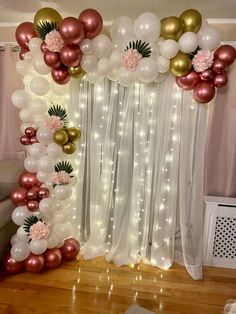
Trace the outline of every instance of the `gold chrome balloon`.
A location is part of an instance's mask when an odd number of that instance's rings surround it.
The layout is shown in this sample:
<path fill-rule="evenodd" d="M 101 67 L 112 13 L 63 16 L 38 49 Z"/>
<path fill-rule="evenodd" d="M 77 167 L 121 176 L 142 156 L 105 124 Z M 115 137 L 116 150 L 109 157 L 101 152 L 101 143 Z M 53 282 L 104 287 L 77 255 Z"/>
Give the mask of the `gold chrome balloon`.
<path fill-rule="evenodd" d="M 34 17 L 34 23 L 35 29 L 37 32 L 38 34 L 38 27 L 42 27 L 42 25 L 46 23 L 46 22 L 52 24 L 50 23 L 55 23 L 57 28 L 62 20 L 62 19 L 61 15 L 55 10 L 51 8 L 46 7 L 37 11 Z M 39 33 L 38 35 L 40 35 Z"/>
<path fill-rule="evenodd" d="M 72 78 L 79 79 L 83 77 L 86 73 L 82 68 L 80 65 L 77 67 L 70 67 L 68 68 L 68 72 L 71 76 Z"/>
<path fill-rule="evenodd" d="M 177 41 L 182 34 L 183 33 L 183 29 L 181 20 L 178 17 L 174 16 L 170 16 L 172 17 L 167 17 L 161 20 L 161 31 L 160 36 L 166 39 L 172 39 Z"/>
<path fill-rule="evenodd" d="M 72 154 L 74 153 L 76 149 L 76 145 L 72 142 L 69 141 L 69 142 L 62 146 L 63 152 L 67 154 Z"/>
<path fill-rule="evenodd" d="M 67 132 L 63 129 L 62 129 L 60 130 L 59 130 L 55 132 L 53 137 L 55 142 L 60 145 L 63 145 L 67 143 L 69 139 Z"/>
<path fill-rule="evenodd" d="M 187 10 L 183 11 L 179 18 L 182 22 L 183 26 L 183 31 L 186 32 L 193 32 L 197 33 L 199 30 L 201 26 L 202 22 L 202 17 L 200 13 L 196 10 L 194 9 L 189 9 Z"/>
<path fill-rule="evenodd" d="M 81 133 L 80 130 L 74 127 L 69 128 L 67 129 L 67 133 L 69 137 L 70 141 L 74 141 L 80 138 L 81 137 Z"/>
<path fill-rule="evenodd" d="M 192 63 L 188 56 L 184 53 L 182 52 L 178 52 L 178 53 L 175 57 L 170 60 L 170 67 L 171 71 L 175 76 L 180 77 L 186 75 L 190 70 L 192 66 Z"/>

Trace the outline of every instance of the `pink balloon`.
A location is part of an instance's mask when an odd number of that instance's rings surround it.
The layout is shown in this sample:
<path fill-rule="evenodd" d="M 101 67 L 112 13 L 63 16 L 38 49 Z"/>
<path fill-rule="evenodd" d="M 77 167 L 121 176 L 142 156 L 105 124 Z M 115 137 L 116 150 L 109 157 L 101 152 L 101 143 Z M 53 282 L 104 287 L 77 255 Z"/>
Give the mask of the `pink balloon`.
<path fill-rule="evenodd" d="M 85 36 L 83 23 L 76 18 L 72 17 L 68 17 L 64 19 L 63 19 L 61 23 L 60 22 L 59 32 L 62 38 L 66 44 L 74 45 L 78 45 L 81 43 Z"/>
<path fill-rule="evenodd" d="M 229 66 L 235 61 L 236 57 L 236 52 L 235 48 L 230 45 L 223 45 L 216 49 L 216 50 L 214 54 L 214 58 L 217 60 L 220 60 L 224 62 L 226 66 Z"/>
<path fill-rule="evenodd" d="M 45 187 L 40 187 L 38 191 L 38 196 L 41 201 L 43 199 L 49 197 L 49 190 Z"/>
<path fill-rule="evenodd" d="M 24 268 L 27 272 L 34 273 L 38 273 L 43 269 L 44 265 L 44 256 L 42 255 L 36 255 L 32 253 L 31 253 L 24 262 Z"/>
<path fill-rule="evenodd" d="M 211 69 L 206 69 L 206 70 L 200 73 L 200 77 L 202 81 L 210 81 L 213 77 L 213 73 Z"/>
<path fill-rule="evenodd" d="M 21 50 L 19 54 L 20 59 L 23 60 L 24 60 L 24 57 L 27 52 L 29 52 L 29 50 L 27 49 L 23 50 Z"/>
<path fill-rule="evenodd" d="M 45 264 L 45 268 L 50 269 L 54 269 L 58 267 L 59 267 L 62 262 L 62 255 L 61 251 L 57 248 L 53 248 L 55 249 L 47 249 L 45 253 L 44 252 Z"/>
<path fill-rule="evenodd" d="M 82 57 L 82 53 L 79 46 L 68 45 L 64 45 L 61 50 L 60 53 L 60 57 L 63 64 L 69 67 L 76 67 L 78 66 L 80 62 Z"/>
<path fill-rule="evenodd" d="M 52 68 L 58 68 L 61 64 L 60 54 L 58 52 L 46 51 L 44 54 L 44 60 L 47 65 Z"/>
<path fill-rule="evenodd" d="M 66 260 L 71 260 L 75 258 L 78 254 L 80 250 L 80 246 L 77 240 L 70 238 L 71 239 L 66 239 L 63 246 L 60 249 L 62 253 L 63 259 Z"/>
<path fill-rule="evenodd" d="M 217 59 L 213 62 L 213 63 L 212 67 L 213 71 L 217 73 L 221 73 L 225 70 L 226 64 L 223 60 Z"/>
<path fill-rule="evenodd" d="M 11 200 L 14 204 L 20 205 L 24 205 L 26 201 L 26 195 L 27 191 L 24 187 L 20 187 L 18 188 L 13 191 L 12 191 L 10 196 Z"/>
<path fill-rule="evenodd" d="M 35 136 L 36 134 L 36 130 L 32 127 L 27 127 L 25 130 L 25 135 L 30 138 L 31 137 Z"/>
<path fill-rule="evenodd" d="M 220 73 L 214 76 L 213 81 L 214 86 L 218 88 L 222 88 L 222 87 L 226 86 L 226 85 L 228 81 L 227 73 L 225 72 L 221 73 Z"/>
<path fill-rule="evenodd" d="M 215 88 L 213 84 L 208 82 L 201 82 L 194 88 L 193 93 L 193 98 L 198 102 L 204 104 L 209 102 L 214 98 L 215 94 Z"/>
<path fill-rule="evenodd" d="M 43 53 L 47 51 L 48 51 L 47 44 L 44 42 L 42 42 L 41 46 L 41 50 Z"/>
<path fill-rule="evenodd" d="M 32 189 L 28 191 L 26 195 L 28 200 L 36 199 L 37 197 L 37 192 L 34 190 Z"/>
<path fill-rule="evenodd" d="M 24 135 L 20 137 L 20 143 L 23 145 L 29 145 L 30 143 L 30 139 L 25 135 Z"/>
<path fill-rule="evenodd" d="M 39 204 L 37 200 L 30 200 L 26 203 L 28 204 L 26 205 L 29 210 L 33 212 L 38 210 L 39 208 Z"/>
<path fill-rule="evenodd" d="M 85 38 L 92 39 L 96 37 L 101 31 L 103 27 L 103 20 L 101 15 L 100 14 L 100 13 L 93 9 L 87 9 L 83 11 L 82 11 L 80 15 L 79 16 L 79 20 L 83 23 L 85 32 Z"/>
<path fill-rule="evenodd" d="M 200 82 L 200 78 L 198 73 L 193 70 L 192 69 L 189 73 L 184 76 L 180 77 L 176 77 L 176 81 L 177 85 L 185 90 L 191 90 Z"/>
<path fill-rule="evenodd" d="M 12 274 L 16 274 L 22 271 L 23 269 L 23 262 L 16 261 L 15 259 L 11 257 L 10 253 L 9 252 L 4 256 L 3 261 L 4 268 L 8 271 L 7 272 Z"/>
<path fill-rule="evenodd" d="M 65 84 L 70 80 L 70 76 L 68 72 L 66 67 L 63 65 L 60 66 L 60 67 L 53 69 L 55 68 L 52 68 L 51 73 L 51 75 L 54 81 L 59 84 Z"/>
<path fill-rule="evenodd" d="M 26 171 L 22 173 L 19 178 L 19 182 L 20 186 L 21 186 L 27 189 L 31 189 L 34 186 L 41 186 L 42 183 L 37 180 L 36 173 L 31 173 L 27 171 Z"/>
<path fill-rule="evenodd" d="M 33 37 L 37 37 L 37 35 L 34 28 L 34 24 L 30 22 L 23 22 L 16 28 L 15 35 L 17 42 L 23 49 L 28 49 L 28 44 L 31 38 L 32 39 Z"/>
<path fill-rule="evenodd" d="M 32 144 L 39 143 L 39 142 L 36 137 L 37 136 L 34 136 L 29 139 L 31 145 Z"/>

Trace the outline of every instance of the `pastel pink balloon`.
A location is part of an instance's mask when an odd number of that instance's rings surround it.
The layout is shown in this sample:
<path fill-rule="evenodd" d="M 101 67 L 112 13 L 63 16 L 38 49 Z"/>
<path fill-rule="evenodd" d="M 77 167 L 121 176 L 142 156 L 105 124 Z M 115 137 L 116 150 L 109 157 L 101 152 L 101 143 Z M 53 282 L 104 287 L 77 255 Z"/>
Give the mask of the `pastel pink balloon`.
<path fill-rule="evenodd" d="M 101 14 L 95 10 L 90 8 L 81 12 L 81 13 L 79 16 L 79 20 L 83 23 L 84 27 L 85 34 L 85 38 L 92 39 L 96 37 L 101 31 L 103 27 L 103 20 Z"/>
<path fill-rule="evenodd" d="M 230 66 L 235 60 L 236 58 L 236 52 L 235 48 L 230 45 L 223 45 L 216 49 L 216 50 L 214 54 L 214 58 L 218 60 L 220 60 L 224 62 L 226 66 Z"/>
<path fill-rule="evenodd" d="M 28 44 L 30 40 L 34 37 L 37 37 L 37 35 L 34 28 L 34 24 L 30 22 L 23 22 L 16 28 L 15 35 L 17 42 L 22 48 L 28 50 Z"/>
<path fill-rule="evenodd" d="M 222 72 L 224 73 L 220 73 L 214 76 L 213 81 L 214 86 L 218 88 L 222 88 L 222 87 L 226 86 L 226 85 L 228 81 L 228 77 L 226 72 Z"/>
<path fill-rule="evenodd" d="M 57 52 L 50 51 L 46 51 L 44 54 L 44 60 L 47 65 L 52 68 L 56 68 L 60 66 L 61 64 L 60 54 Z"/>
<path fill-rule="evenodd" d="M 78 254 L 80 250 L 80 246 L 77 240 L 70 238 L 71 239 L 66 239 L 64 242 L 64 244 L 60 249 L 62 253 L 63 259 L 66 260 L 71 260 L 75 258 Z"/>
<path fill-rule="evenodd" d="M 77 67 L 80 63 L 82 57 L 82 53 L 79 46 L 71 45 L 64 45 L 61 50 L 60 53 L 60 57 L 63 64 L 69 67 Z"/>
<path fill-rule="evenodd" d="M 67 69 L 68 68 L 63 65 L 60 66 L 60 67 L 53 69 L 55 68 L 52 68 L 51 73 L 51 75 L 54 81 L 59 84 L 65 84 L 70 80 L 70 76 L 67 70 Z"/>
<path fill-rule="evenodd" d="M 198 102 L 202 104 L 208 103 L 209 102 L 214 98 L 215 94 L 215 88 L 213 84 L 209 82 L 201 82 L 194 88 L 193 93 L 193 98 Z"/>
<path fill-rule="evenodd" d="M 200 82 L 200 78 L 198 73 L 193 70 L 192 69 L 189 73 L 184 76 L 180 77 L 176 77 L 176 81 L 177 85 L 185 90 L 191 90 Z"/>
<path fill-rule="evenodd" d="M 83 40 L 85 35 L 83 23 L 76 18 L 72 17 L 68 17 L 64 19 L 63 19 L 59 27 L 59 32 L 62 38 L 66 44 L 75 45 L 79 45 L 82 41 Z"/>
<path fill-rule="evenodd" d="M 15 259 L 11 257 L 10 252 L 6 253 L 3 259 L 3 263 L 4 267 L 7 271 L 7 272 L 12 274 L 16 274 L 22 271 L 24 266 L 23 262 L 16 261 Z"/>
<path fill-rule="evenodd" d="M 34 273 L 38 273 L 43 269 L 44 265 L 44 256 L 42 255 L 36 255 L 32 253 L 31 253 L 23 263 L 24 264 L 24 268 L 27 272 Z"/>
<path fill-rule="evenodd" d="M 20 137 L 20 143 L 23 145 L 29 145 L 30 143 L 30 139 L 25 135 L 24 135 Z"/>
<path fill-rule="evenodd" d="M 206 69 L 206 70 L 200 73 L 200 77 L 202 81 L 210 81 L 213 77 L 213 73 L 211 69 Z"/>
<path fill-rule="evenodd" d="M 37 211 L 39 208 L 39 204 L 37 200 L 30 200 L 26 203 L 28 204 L 26 205 L 29 210 L 35 212 L 33 211 Z"/>
<path fill-rule="evenodd" d="M 36 186 L 40 187 L 42 183 L 37 180 L 36 173 L 31 173 L 27 171 L 26 171 L 22 173 L 19 178 L 19 182 L 20 186 L 25 187 L 23 188 L 29 189 L 34 188 L 32 187 Z"/>
<path fill-rule="evenodd" d="M 24 205 L 26 200 L 26 195 L 27 191 L 26 188 L 22 187 L 20 187 L 12 191 L 10 196 L 11 200 L 14 204 L 20 205 Z"/>
<path fill-rule="evenodd" d="M 59 267 L 62 262 L 62 254 L 60 250 L 61 249 L 55 248 L 53 249 L 47 249 L 45 253 L 44 252 L 45 264 L 45 268 L 50 269 L 54 269 L 58 267 Z"/>
<path fill-rule="evenodd" d="M 213 71 L 217 73 L 221 73 L 225 70 L 226 64 L 223 60 L 217 59 L 213 62 L 213 63 L 212 67 Z"/>

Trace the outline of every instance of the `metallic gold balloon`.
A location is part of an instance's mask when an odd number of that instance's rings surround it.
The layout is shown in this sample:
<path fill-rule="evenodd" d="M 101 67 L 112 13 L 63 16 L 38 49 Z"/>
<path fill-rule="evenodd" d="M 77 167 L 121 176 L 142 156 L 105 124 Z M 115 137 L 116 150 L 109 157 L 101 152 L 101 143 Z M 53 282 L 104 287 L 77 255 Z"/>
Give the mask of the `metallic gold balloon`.
<path fill-rule="evenodd" d="M 180 77 L 186 75 L 190 70 L 192 66 L 192 63 L 188 56 L 184 53 L 182 52 L 178 52 L 178 53 L 175 57 L 171 59 L 170 63 L 170 67 L 171 71 L 175 76 Z"/>
<path fill-rule="evenodd" d="M 76 149 L 76 145 L 72 142 L 69 141 L 69 142 L 62 146 L 63 152 L 67 154 L 72 154 L 74 153 Z"/>
<path fill-rule="evenodd" d="M 181 20 L 178 17 L 174 16 L 170 16 L 172 17 L 167 17 L 161 20 L 161 34 L 160 32 L 161 37 L 162 37 L 166 39 L 172 39 L 177 41 L 182 34 L 183 33 L 183 29 Z"/>
<path fill-rule="evenodd" d="M 51 8 L 46 7 L 39 10 L 37 12 L 34 17 L 34 24 L 36 32 L 37 30 L 37 26 L 42 26 L 42 22 L 43 23 L 47 22 L 51 24 L 52 22 L 57 24 L 58 27 L 59 25 L 62 20 L 62 18 L 60 14 L 55 10 Z"/>
<path fill-rule="evenodd" d="M 68 68 L 68 72 L 71 76 L 73 78 L 78 79 L 83 77 L 86 73 L 82 68 L 80 65 L 77 67 L 70 67 Z"/>
<path fill-rule="evenodd" d="M 55 142 L 56 143 L 60 145 L 63 145 L 67 143 L 69 139 L 67 132 L 63 129 L 59 130 L 55 132 L 53 137 Z"/>
<path fill-rule="evenodd" d="M 183 31 L 186 32 L 193 32 L 197 33 L 199 30 L 201 26 L 202 22 L 202 17 L 200 13 L 197 10 L 193 9 L 188 9 L 181 13 L 180 17 L 179 17 L 183 25 Z"/>
<path fill-rule="evenodd" d="M 69 137 L 70 141 L 74 141 L 80 138 L 81 137 L 81 133 L 80 130 L 74 127 L 69 128 L 67 129 L 67 133 Z"/>

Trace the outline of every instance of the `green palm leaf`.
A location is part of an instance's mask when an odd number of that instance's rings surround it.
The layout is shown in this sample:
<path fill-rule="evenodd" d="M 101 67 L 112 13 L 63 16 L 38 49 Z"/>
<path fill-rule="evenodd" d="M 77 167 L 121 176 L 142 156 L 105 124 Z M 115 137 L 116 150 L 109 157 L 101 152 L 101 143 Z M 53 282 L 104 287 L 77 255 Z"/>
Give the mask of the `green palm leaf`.
<path fill-rule="evenodd" d="M 150 57 L 151 53 L 151 49 L 150 44 L 146 42 L 142 42 L 141 40 L 138 40 L 134 41 L 130 41 L 129 43 L 124 50 L 126 52 L 131 49 L 136 49 L 142 56 L 143 57 Z"/>
<path fill-rule="evenodd" d="M 62 162 L 58 162 L 55 166 L 55 170 L 56 172 L 65 171 L 69 174 L 72 172 L 73 172 L 73 168 L 71 164 L 67 161 L 60 161 Z"/>
<path fill-rule="evenodd" d="M 60 118 L 60 120 L 64 121 L 66 123 L 67 114 L 66 110 L 59 105 L 54 105 L 48 109 L 48 114 L 51 116 L 56 116 Z"/>
<path fill-rule="evenodd" d="M 36 30 L 37 28 L 37 32 L 40 38 L 44 40 L 47 34 L 53 30 L 58 30 L 58 26 L 56 22 L 50 22 L 46 21 L 44 22 L 40 22 L 38 26 L 37 24 Z"/>

